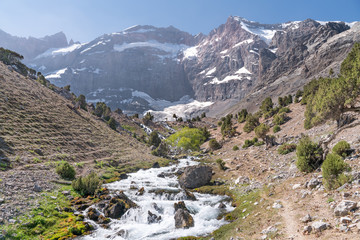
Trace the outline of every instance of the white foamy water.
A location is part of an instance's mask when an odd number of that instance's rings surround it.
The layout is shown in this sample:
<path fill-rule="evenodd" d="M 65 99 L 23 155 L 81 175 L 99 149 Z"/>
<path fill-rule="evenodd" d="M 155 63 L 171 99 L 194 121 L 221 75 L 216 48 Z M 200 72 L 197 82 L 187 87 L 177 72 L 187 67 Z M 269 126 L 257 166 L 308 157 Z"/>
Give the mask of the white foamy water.
<path fill-rule="evenodd" d="M 90 235 L 81 237 L 82 240 L 105 239 L 121 240 L 126 239 L 136 240 L 140 239 L 163 240 L 177 238 L 187 236 L 203 236 L 208 234 L 227 223 L 224 219 L 217 220 L 217 217 L 224 211 L 232 211 L 233 209 L 225 196 L 194 193 L 196 201 L 188 200 L 184 191 L 180 188 L 177 177 L 171 173 L 175 172 L 180 168 L 198 164 L 198 162 L 188 159 L 181 159 L 177 165 L 160 168 L 155 168 L 144 170 L 129 174 L 130 178 L 105 185 L 110 191 L 121 190 L 133 201 L 139 206 L 126 212 L 119 220 L 112 219 L 109 229 L 105 229 L 90 220 L 87 220 L 96 226 L 96 230 Z M 174 204 L 180 201 L 184 201 L 194 220 L 194 227 L 187 229 L 176 229 L 174 217 L 175 213 Z M 148 224 L 148 211 L 161 217 L 161 221 L 157 223 Z M 144 187 L 145 191 L 142 196 L 135 195 L 141 187 Z M 226 204 L 226 209 L 218 209 L 220 203 Z M 164 190 L 164 194 L 157 194 L 151 191 Z M 126 232 L 125 236 L 118 236 L 119 231 Z M 165 178 L 157 177 L 161 173 L 165 173 Z"/>

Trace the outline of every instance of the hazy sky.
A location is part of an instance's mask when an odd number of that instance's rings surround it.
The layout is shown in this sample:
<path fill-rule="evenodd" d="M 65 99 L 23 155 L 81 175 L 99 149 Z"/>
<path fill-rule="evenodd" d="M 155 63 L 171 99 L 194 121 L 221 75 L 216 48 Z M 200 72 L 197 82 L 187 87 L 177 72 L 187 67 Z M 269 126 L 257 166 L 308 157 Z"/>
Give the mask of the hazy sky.
<path fill-rule="evenodd" d="M 264 23 L 276 23 L 294 20 L 303 20 L 310 18 L 317 20 L 339 20 L 348 22 L 360 21 L 360 0 L 343 0 L 339 1 L 329 0 L 221 0 L 0 0 L 0 29 L 13 35 L 25 37 L 31 36 L 40 37 L 62 31 L 70 38 L 83 42 L 89 41 L 105 33 L 116 32 L 133 25 L 140 24 L 146 24 L 163 27 L 172 25 L 182 30 L 195 34 L 202 32 L 206 34 L 214 28 L 225 22 L 230 15 L 243 17 L 247 19 Z"/>

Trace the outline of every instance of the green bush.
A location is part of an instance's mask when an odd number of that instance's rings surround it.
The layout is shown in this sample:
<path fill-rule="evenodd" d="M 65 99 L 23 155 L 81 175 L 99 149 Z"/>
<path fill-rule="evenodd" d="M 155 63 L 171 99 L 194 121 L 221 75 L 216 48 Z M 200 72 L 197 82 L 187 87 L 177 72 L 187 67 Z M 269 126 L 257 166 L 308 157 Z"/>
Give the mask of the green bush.
<path fill-rule="evenodd" d="M 259 138 L 265 139 L 266 135 L 269 131 L 270 127 L 267 125 L 263 123 L 262 123 L 254 129 L 256 136 Z"/>
<path fill-rule="evenodd" d="M 73 180 L 72 185 L 73 189 L 83 196 L 94 195 L 95 192 L 99 186 L 100 182 L 100 180 L 97 174 L 93 172 L 90 173 L 90 174 L 84 177 L 81 177 L 81 176 L 77 179 Z"/>
<path fill-rule="evenodd" d="M 249 140 L 247 139 L 242 147 L 243 149 L 246 148 L 247 148 L 254 145 L 255 146 L 259 146 L 264 144 L 264 142 L 262 141 L 258 141 L 258 138 L 254 137 L 256 138 L 254 138 L 251 140 Z"/>
<path fill-rule="evenodd" d="M 281 145 L 278 149 L 278 153 L 282 155 L 285 155 L 296 150 L 296 144 L 285 144 Z"/>
<path fill-rule="evenodd" d="M 270 111 L 273 107 L 273 103 L 271 98 L 269 97 L 267 97 L 262 103 L 260 107 L 260 109 L 262 113 L 266 113 Z"/>
<path fill-rule="evenodd" d="M 61 178 L 69 180 L 75 179 L 74 178 L 76 174 L 75 168 L 67 162 L 66 161 L 62 161 L 56 168 L 56 173 L 61 176 Z"/>
<path fill-rule="evenodd" d="M 221 145 L 215 140 L 217 139 L 210 139 L 209 144 L 210 149 L 212 150 L 216 150 L 221 148 Z"/>
<path fill-rule="evenodd" d="M 290 113 L 291 112 L 289 108 L 287 107 L 283 107 L 279 109 L 278 113 Z"/>
<path fill-rule="evenodd" d="M 111 117 L 108 121 L 107 123 L 111 129 L 116 130 L 116 123 L 115 119 Z"/>
<path fill-rule="evenodd" d="M 347 170 L 347 171 L 350 170 L 349 166 L 344 161 L 341 156 L 340 156 L 336 154 L 328 154 L 323 164 L 322 165 L 322 174 L 325 181 L 325 186 L 329 189 L 331 189 L 339 187 L 345 183 L 351 179 L 342 173 Z"/>
<path fill-rule="evenodd" d="M 199 150 L 201 144 L 202 144 L 206 141 L 207 137 L 205 136 L 204 135 L 204 131 L 201 130 L 196 128 L 192 128 L 184 127 L 184 128 L 177 132 L 171 135 L 167 140 L 168 144 L 170 145 L 186 151 L 189 150 L 195 151 Z"/>
<path fill-rule="evenodd" d="M 311 172 L 318 168 L 321 164 L 323 151 L 316 143 L 312 142 L 308 136 L 302 138 L 299 143 L 296 149 L 296 151 L 297 159 L 296 164 L 299 170 L 303 172 Z"/>
<path fill-rule="evenodd" d="M 236 145 L 235 146 L 234 145 L 232 149 L 234 150 L 232 151 L 235 151 L 239 150 L 239 147 Z"/>
<path fill-rule="evenodd" d="M 217 159 L 216 162 L 221 170 L 225 170 L 228 168 L 225 166 L 225 162 L 221 159 Z"/>
<path fill-rule="evenodd" d="M 348 151 L 350 150 L 350 144 L 343 140 L 341 141 L 340 141 L 333 147 L 332 152 L 340 156 L 345 157 L 348 155 Z"/>
<path fill-rule="evenodd" d="M 249 133 L 255 129 L 260 123 L 259 124 L 259 119 L 253 115 L 249 113 L 246 118 L 246 122 L 243 128 L 243 130 L 247 133 Z"/>
<path fill-rule="evenodd" d="M 154 145 L 152 146 L 158 147 L 160 145 L 161 141 L 160 137 L 159 136 L 157 131 L 152 131 L 150 134 L 148 143 L 150 144 L 148 145 Z"/>
<path fill-rule="evenodd" d="M 275 116 L 273 120 L 273 124 L 277 125 L 281 125 L 285 123 L 286 121 L 286 117 L 287 119 L 286 113 L 282 112 L 284 113 L 279 113 L 276 115 Z"/>
<path fill-rule="evenodd" d="M 248 114 L 247 109 L 242 109 L 238 114 L 238 122 L 241 123 L 245 122 L 246 118 Z"/>
<path fill-rule="evenodd" d="M 273 133 L 276 133 L 280 131 L 281 129 L 279 125 L 275 125 L 273 128 Z"/>

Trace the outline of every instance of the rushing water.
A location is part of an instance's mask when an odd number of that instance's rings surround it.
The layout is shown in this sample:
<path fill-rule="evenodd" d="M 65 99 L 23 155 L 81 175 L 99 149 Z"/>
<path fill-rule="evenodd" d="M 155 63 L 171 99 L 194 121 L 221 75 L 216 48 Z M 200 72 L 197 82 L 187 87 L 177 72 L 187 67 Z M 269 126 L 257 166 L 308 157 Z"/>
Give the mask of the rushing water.
<path fill-rule="evenodd" d="M 186 194 L 179 186 L 177 176 L 170 174 L 176 172 L 179 168 L 199 164 L 191 159 L 181 159 L 176 166 L 172 166 L 143 170 L 130 174 L 128 179 L 123 180 L 105 185 L 111 191 L 121 190 L 133 201 L 140 207 L 131 209 L 127 212 L 118 220 L 112 220 L 109 229 L 105 229 L 90 220 L 87 220 L 96 226 L 96 230 L 90 235 L 85 236 L 81 238 L 82 240 L 103 239 L 131 239 L 135 240 L 142 239 L 152 239 L 160 240 L 171 239 L 186 236 L 202 236 L 210 233 L 218 228 L 222 225 L 227 223 L 224 219 L 217 220 L 217 218 L 222 211 L 229 211 L 234 210 L 224 196 L 194 193 L 196 201 L 187 200 Z M 175 212 L 173 204 L 183 200 L 190 211 L 195 223 L 194 227 L 187 229 L 176 229 L 174 217 Z M 161 221 L 157 223 L 148 224 L 148 211 L 150 211 L 158 216 L 161 216 Z M 142 196 L 135 195 L 138 191 L 135 188 L 139 189 L 144 186 L 145 192 Z M 148 193 L 154 190 L 164 190 L 165 194 Z M 218 208 L 220 203 L 224 203 L 226 206 L 225 210 Z M 125 238 L 118 235 L 120 231 L 127 233 Z M 165 173 L 165 178 L 157 177 L 161 173 Z"/>

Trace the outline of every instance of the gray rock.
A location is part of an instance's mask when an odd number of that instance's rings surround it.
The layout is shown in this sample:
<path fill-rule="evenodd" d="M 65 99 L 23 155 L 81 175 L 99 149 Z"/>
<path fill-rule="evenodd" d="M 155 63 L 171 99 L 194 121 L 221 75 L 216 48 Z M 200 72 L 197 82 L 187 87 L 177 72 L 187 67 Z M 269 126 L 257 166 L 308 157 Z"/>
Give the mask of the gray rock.
<path fill-rule="evenodd" d="M 261 234 L 266 234 L 267 235 L 273 233 L 275 233 L 279 230 L 277 228 L 273 226 L 269 226 L 269 227 L 261 231 Z"/>
<path fill-rule="evenodd" d="M 313 189 L 319 185 L 321 184 L 321 180 L 320 182 L 317 178 L 313 178 L 308 182 L 307 186 L 308 188 Z"/>
<path fill-rule="evenodd" d="M 148 211 L 148 218 L 147 216 L 148 224 L 157 223 L 159 223 L 161 220 L 162 219 L 161 216 L 156 216 L 158 215 L 154 214 L 150 211 Z"/>
<path fill-rule="evenodd" d="M 33 191 L 34 190 L 36 192 L 41 192 L 42 190 L 41 185 L 40 187 L 37 183 L 36 185 L 35 183 Z"/>
<path fill-rule="evenodd" d="M 310 226 L 304 226 L 303 230 L 303 234 L 310 234 L 312 230 L 312 227 Z"/>
<path fill-rule="evenodd" d="M 312 217 L 308 214 L 307 215 L 300 219 L 302 223 L 307 223 L 312 221 Z"/>
<path fill-rule="evenodd" d="M 317 222 L 313 222 L 311 226 L 314 231 L 316 232 L 320 232 L 327 229 L 328 227 L 329 229 L 329 224 L 326 223 L 321 221 L 315 221 Z"/>
<path fill-rule="evenodd" d="M 191 216 L 189 212 L 183 209 L 178 209 L 176 212 L 174 217 L 175 221 L 175 227 L 178 228 L 189 228 L 194 226 L 194 220 L 192 216 Z"/>
<path fill-rule="evenodd" d="M 276 201 L 272 206 L 272 208 L 277 209 L 283 208 L 283 205 L 279 202 L 281 201 Z"/>
<path fill-rule="evenodd" d="M 343 200 L 335 207 L 334 212 L 336 216 L 344 216 L 348 215 L 350 211 L 355 209 L 357 207 L 357 203 L 353 201 L 345 200 Z"/>
<path fill-rule="evenodd" d="M 182 187 L 189 188 L 195 188 L 203 186 L 209 183 L 211 179 L 212 175 L 212 168 L 208 166 L 189 166 L 191 167 L 186 167 L 183 174 L 179 177 L 179 182 Z"/>

